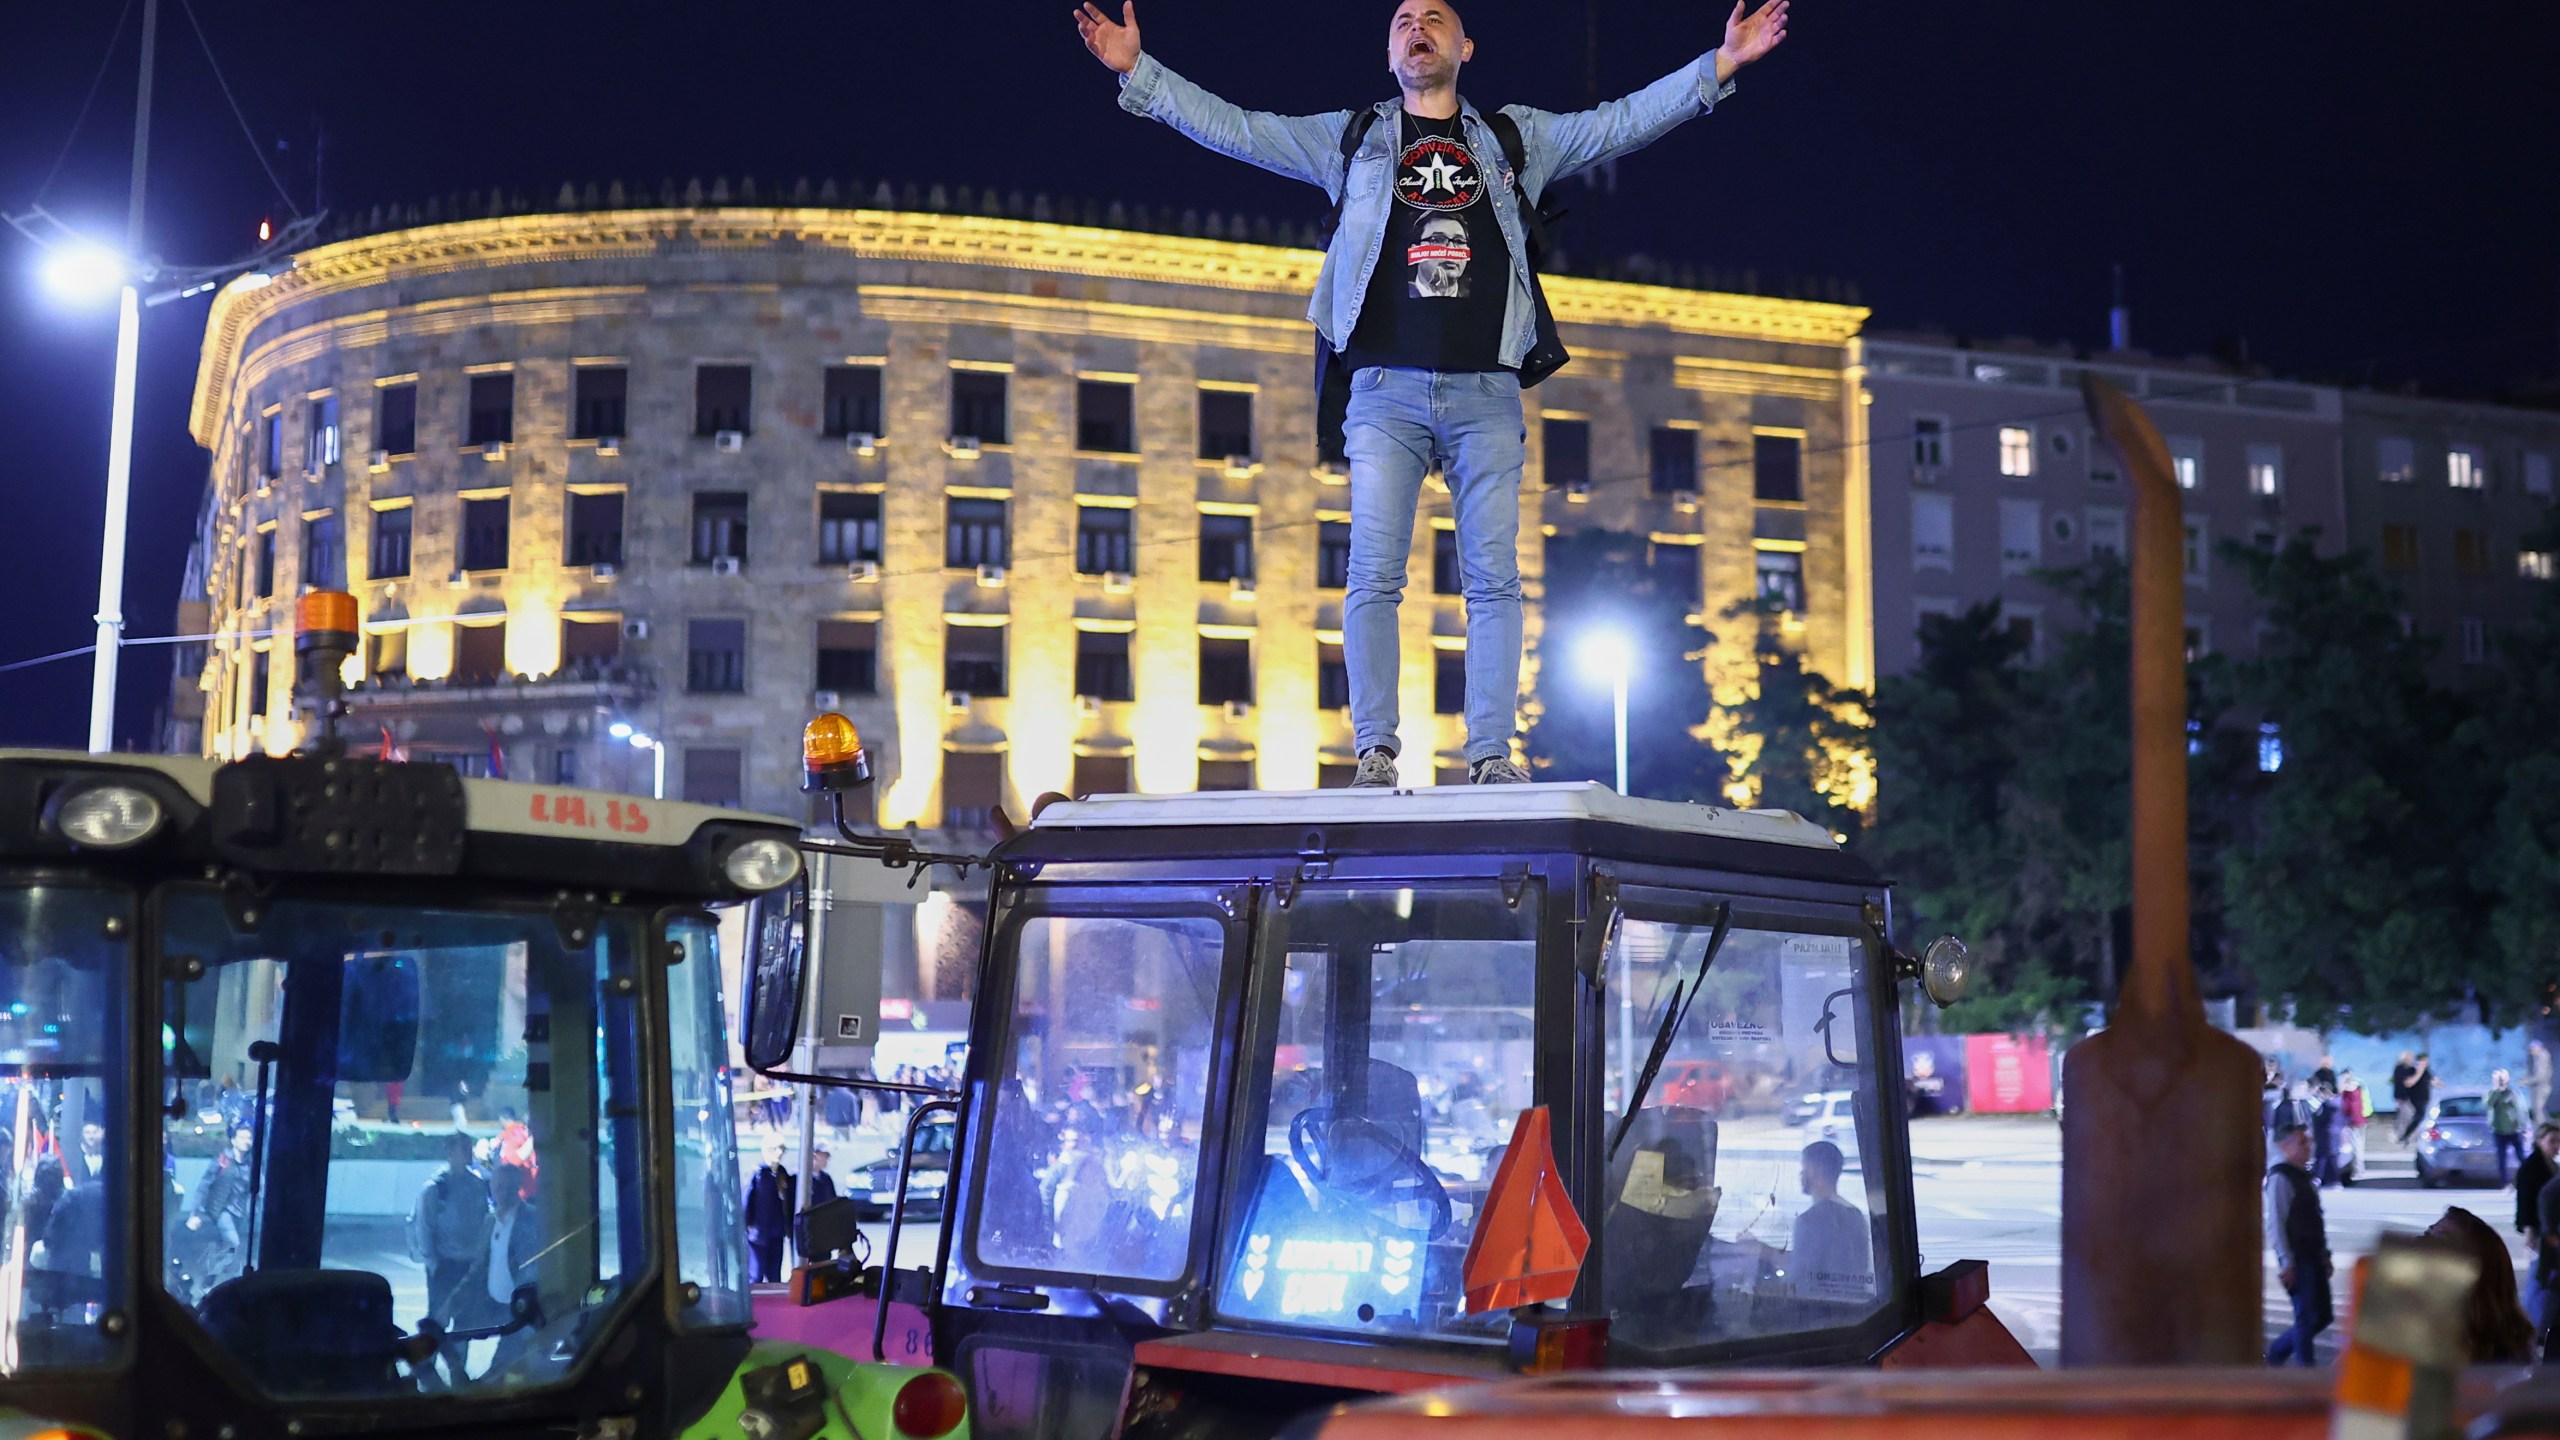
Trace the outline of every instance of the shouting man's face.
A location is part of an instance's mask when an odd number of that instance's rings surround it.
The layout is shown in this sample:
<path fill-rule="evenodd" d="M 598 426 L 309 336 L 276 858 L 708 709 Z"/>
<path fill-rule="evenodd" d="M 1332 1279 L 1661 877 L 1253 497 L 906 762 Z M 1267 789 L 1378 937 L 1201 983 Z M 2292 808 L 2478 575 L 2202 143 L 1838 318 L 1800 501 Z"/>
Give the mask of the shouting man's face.
<path fill-rule="evenodd" d="M 1454 83 L 1460 65 L 1472 57 L 1472 42 L 1467 40 L 1455 11 L 1440 0 L 1402 0 L 1391 21 L 1389 40 L 1390 69 L 1404 90 L 1421 90 Z"/>

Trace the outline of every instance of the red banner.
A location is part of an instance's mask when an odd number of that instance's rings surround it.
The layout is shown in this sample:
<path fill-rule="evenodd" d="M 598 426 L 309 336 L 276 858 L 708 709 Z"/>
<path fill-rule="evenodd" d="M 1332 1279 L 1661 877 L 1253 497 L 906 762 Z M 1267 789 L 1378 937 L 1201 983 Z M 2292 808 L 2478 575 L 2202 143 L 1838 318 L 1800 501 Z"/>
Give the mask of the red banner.
<path fill-rule="evenodd" d="M 1965 1057 L 1967 1108 L 1977 1113 L 2034 1113 L 2053 1109 L 2052 1067 L 2047 1039 L 2043 1035 L 2017 1036 L 1996 1034 L 1965 1036 Z"/>

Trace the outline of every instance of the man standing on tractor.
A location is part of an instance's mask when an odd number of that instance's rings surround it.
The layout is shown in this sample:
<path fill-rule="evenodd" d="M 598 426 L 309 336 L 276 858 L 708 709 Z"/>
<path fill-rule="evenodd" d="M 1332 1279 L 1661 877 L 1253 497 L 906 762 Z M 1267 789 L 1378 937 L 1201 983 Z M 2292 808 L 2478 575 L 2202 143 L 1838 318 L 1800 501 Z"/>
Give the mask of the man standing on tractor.
<path fill-rule="evenodd" d="M 1339 208 L 1310 309 L 1325 366 L 1350 378 L 1341 431 L 1351 484 L 1351 548 L 1342 623 L 1360 788 L 1398 784 L 1398 618 L 1420 493 L 1434 464 L 1448 478 L 1467 614 L 1466 758 L 1473 783 L 1521 783 L 1529 778 L 1513 758 L 1522 639 L 1517 539 L 1525 435 L 1520 391 L 1564 361 L 1531 267 L 1543 220 L 1535 204 L 1554 182 L 1645 146 L 1730 93 L 1732 73 L 1770 53 L 1785 37 L 1789 0 L 1770 0 L 1748 16 L 1737 0 L 1719 47 L 1631 96 L 1570 115 L 1511 105 L 1487 116 L 1458 95 L 1458 71 L 1476 53 L 1451 0 L 1401 0 L 1389 21 L 1388 60 L 1402 99 L 1359 110 L 1292 116 L 1240 109 L 1177 75 L 1142 50 L 1132 2 L 1116 22 L 1089 2 L 1075 16 L 1088 50 L 1122 77 L 1121 108 L 1165 122 L 1207 147 L 1323 188 Z M 1332 428 L 1320 387 L 1319 430 Z"/>

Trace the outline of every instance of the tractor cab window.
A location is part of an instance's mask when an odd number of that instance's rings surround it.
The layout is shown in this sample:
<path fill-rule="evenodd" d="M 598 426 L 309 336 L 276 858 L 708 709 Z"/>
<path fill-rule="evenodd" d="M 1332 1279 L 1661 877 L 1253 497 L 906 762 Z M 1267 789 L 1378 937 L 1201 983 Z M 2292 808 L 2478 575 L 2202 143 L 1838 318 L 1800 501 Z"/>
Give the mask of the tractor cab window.
<path fill-rule="evenodd" d="M 1259 1151 L 1241 1162 L 1217 1306 L 1228 1319 L 1361 1334 L 1499 1340 L 1509 1331 L 1510 1314 L 1463 1315 L 1462 1263 L 1485 1193 L 1518 1115 L 1532 1099 L 1538 892 L 1534 886 L 1509 898 L 1500 883 L 1486 881 L 1306 890 L 1273 916 L 1264 944 L 1263 1013 L 1273 1039 L 1269 1084 L 1258 1123 Z"/>
<path fill-rule="evenodd" d="M 354 904 L 192 889 L 167 893 L 161 932 L 172 979 L 163 992 L 164 1147 L 169 1157 L 167 1292 L 272 1396 L 313 1397 L 505 1392 L 557 1381 L 596 1344 L 650 1258 L 636 990 L 644 930 L 634 916 L 609 914 L 574 927 L 543 911 L 468 911 Z"/>
<path fill-rule="evenodd" d="M 1878 1071 L 1860 1051 L 1871 1026 L 1866 948 L 1853 936 L 1754 928 L 1738 920 L 1712 956 L 1714 926 L 1624 918 L 1605 959 L 1604 1148 L 1618 1135 L 1630 1095 L 1642 1088 L 1641 1105 L 1608 1157 L 1597 1232 L 1614 1343 L 1655 1354 L 1758 1337 L 1832 1329 L 1867 1320 L 1891 1292 L 1888 1216 L 1892 1188 L 1878 1147 L 1882 1118 Z M 1650 1085 L 1643 1072 L 1659 1056 Z"/>
<path fill-rule="evenodd" d="M 100 1365 L 114 1359 L 122 1345 L 100 1322 L 130 1305 L 122 1225 L 131 1181 L 117 1136 L 124 1097 L 125 989 L 134 905 L 123 892 L 66 885 L 0 889 L 0 1248 L 0 1378 L 28 1376 L 63 1367 Z"/>

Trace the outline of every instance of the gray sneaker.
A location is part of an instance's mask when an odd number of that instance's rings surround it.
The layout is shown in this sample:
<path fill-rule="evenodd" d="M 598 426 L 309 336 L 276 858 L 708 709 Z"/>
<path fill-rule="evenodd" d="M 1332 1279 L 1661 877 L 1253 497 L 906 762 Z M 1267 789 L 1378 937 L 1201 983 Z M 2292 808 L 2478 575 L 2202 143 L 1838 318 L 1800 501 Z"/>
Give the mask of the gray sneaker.
<path fill-rule="evenodd" d="M 1352 788 L 1394 788 L 1400 784 L 1395 753 L 1383 747 L 1372 747 L 1360 756 L 1354 776 L 1350 783 Z"/>
<path fill-rule="evenodd" d="M 1496 756 L 1477 762 L 1471 767 L 1470 782 L 1477 785 L 1496 784 L 1521 784 L 1530 783 L 1531 778 L 1524 768 L 1505 756 Z"/>

